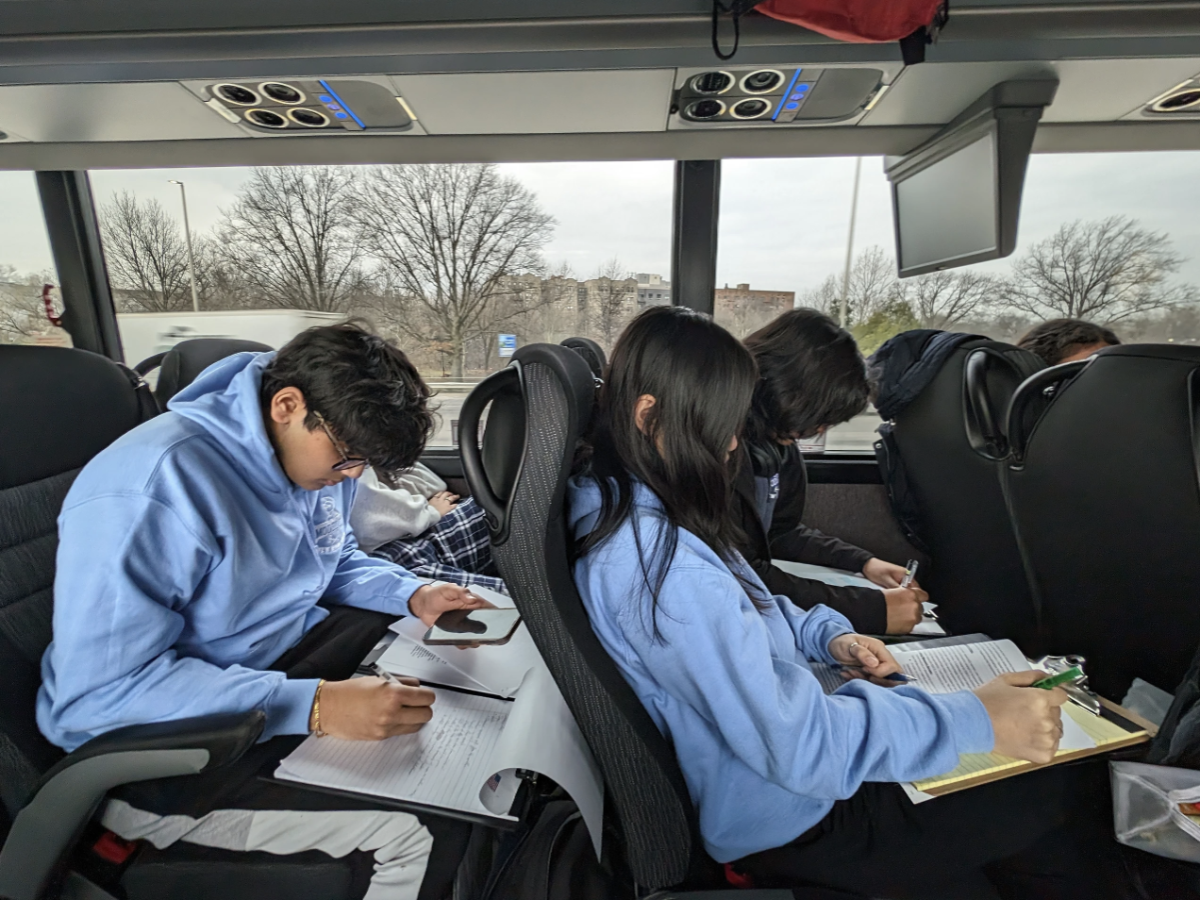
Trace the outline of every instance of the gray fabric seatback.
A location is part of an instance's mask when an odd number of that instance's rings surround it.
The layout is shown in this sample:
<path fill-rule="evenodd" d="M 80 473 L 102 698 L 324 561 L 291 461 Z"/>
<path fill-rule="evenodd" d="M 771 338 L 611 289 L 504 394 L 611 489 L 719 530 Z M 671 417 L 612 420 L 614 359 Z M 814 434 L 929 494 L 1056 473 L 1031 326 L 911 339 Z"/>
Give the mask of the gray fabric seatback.
<path fill-rule="evenodd" d="M 1009 345 L 984 338 L 964 343 L 949 356 L 936 376 L 894 420 L 893 434 L 919 520 L 916 531 L 933 559 L 928 570 L 922 569 L 919 580 L 937 604 L 944 626 L 956 633 L 985 632 L 996 638 L 1011 638 L 1028 652 L 1034 652 L 1039 642 L 1036 610 L 1007 508 L 1002 481 L 1008 450 L 1004 428 L 1009 400 L 1020 383 L 1043 366 L 1039 358 Z"/>
<path fill-rule="evenodd" d="M 607 787 L 607 819 L 619 829 L 621 850 L 635 882 L 648 889 L 677 885 L 685 879 L 698 851 L 694 812 L 675 754 L 594 634 L 571 574 L 564 496 L 578 439 L 591 413 L 595 383 L 591 369 L 581 356 L 563 347 L 537 343 L 518 349 L 511 366 L 482 383 L 465 403 L 460 421 L 464 465 L 473 495 L 487 512 L 493 539 L 493 553 L 510 592 L 597 761 Z M 489 401 L 504 398 L 490 410 L 482 451 L 475 442 L 480 415 Z M 499 427 L 498 417 L 511 417 L 523 435 L 523 441 L 512 440 L 513 428 Z"/>
<path fill-rule="evenodd" d="M 74 479 L 89 459 L 141 420 L 138 396 L 127 372 L 106 358 L 84 351 L 42 347 L 0 346 L 0 681 L 0 796 L 9 817 L 23 805 L 36 779 L 63 754 L 40 735 L 34 718 L 42 655 L 51 638 L 58 513 Z"/>

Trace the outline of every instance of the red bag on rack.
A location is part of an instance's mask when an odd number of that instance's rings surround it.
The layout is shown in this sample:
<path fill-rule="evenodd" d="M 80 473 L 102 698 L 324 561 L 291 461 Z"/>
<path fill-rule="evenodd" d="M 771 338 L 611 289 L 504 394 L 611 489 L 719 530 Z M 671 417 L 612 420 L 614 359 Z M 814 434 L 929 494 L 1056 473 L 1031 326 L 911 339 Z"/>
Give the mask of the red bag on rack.
<path fill-rule="evenodd" d="M 948 15 L 946 0 L 765 0 L 753 7 L 756 11 L 771 17 L 795 24 L 838 40 L 864 43 L 900 41 L 923 29 L 931 36 L 943 25 Z"/>

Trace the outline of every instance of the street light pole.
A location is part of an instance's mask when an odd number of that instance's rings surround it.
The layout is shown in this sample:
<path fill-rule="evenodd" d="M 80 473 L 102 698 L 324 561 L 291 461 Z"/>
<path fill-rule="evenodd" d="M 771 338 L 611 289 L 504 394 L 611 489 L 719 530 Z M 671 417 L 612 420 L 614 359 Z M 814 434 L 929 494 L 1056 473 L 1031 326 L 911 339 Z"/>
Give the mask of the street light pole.
<path fill-rule="evenodd" d="M 187 244 L 189 273 L 193 310 L 199 312 L 199 306 L 195 271 L 194 254 L 188 212 L 185 187 L 182 181 L 173 179 L 168 182 L 178 185 L 180 189 L 186 242 Z"/>
<path fill-rule="evenodd" d="M 839 325 L 845 328 L 847 324 L 848 314 L 848 301 L 849 283 L 851 271 L 853 247 L 862 158 L 858 157 L 856 161 L 855 173 L 853 185 L 852 201 L 845 264 L 840 306 Z"/>

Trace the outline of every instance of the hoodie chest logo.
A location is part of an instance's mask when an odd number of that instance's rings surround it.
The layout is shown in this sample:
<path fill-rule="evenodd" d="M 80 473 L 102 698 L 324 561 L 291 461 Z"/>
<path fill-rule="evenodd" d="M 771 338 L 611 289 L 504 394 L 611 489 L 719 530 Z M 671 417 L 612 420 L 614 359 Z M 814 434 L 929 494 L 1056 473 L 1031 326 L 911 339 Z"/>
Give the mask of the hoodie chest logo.
<path fill-rule="evenodd" d="M 777 473 L 771 476 L 769 480 L 768 493 L 768 501 L 773 502 L 778 499 L 780 492 L 780 475 Z"/>
<path fill-rule="evenodd" d="M 344 520 L 342 514 L 333 498 L 326 496 L 319 501 L 314 522 L 315 542 L 318 552 L 322 555 L 340 554 L 345 540 Z"/>

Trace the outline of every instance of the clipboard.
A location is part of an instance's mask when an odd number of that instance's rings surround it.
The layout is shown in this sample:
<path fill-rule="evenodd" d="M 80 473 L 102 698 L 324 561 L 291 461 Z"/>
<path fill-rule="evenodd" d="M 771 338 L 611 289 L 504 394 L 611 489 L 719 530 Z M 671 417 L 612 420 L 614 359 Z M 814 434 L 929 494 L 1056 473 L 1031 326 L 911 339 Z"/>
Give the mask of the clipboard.
<path fill-rule="evenodd" d="M 1050 763 L 1041 764 L 1004 757 L 998 754 L 967 754 L 961 757 L 959 767 L 943 775 L 911 783 L 912 788 L 931 797 L 942 796 L 1032 771 L 1095 756 L 1147 742 L 1157 733 L 1157 726 L 1133 712 L 1100 697 L 1101 713 L 1098 717 L 1071 702 L 1062 707 L 1064 715 L 1070 715 L 1097 741 L 1094 748 L 1059 751 Z"/>

